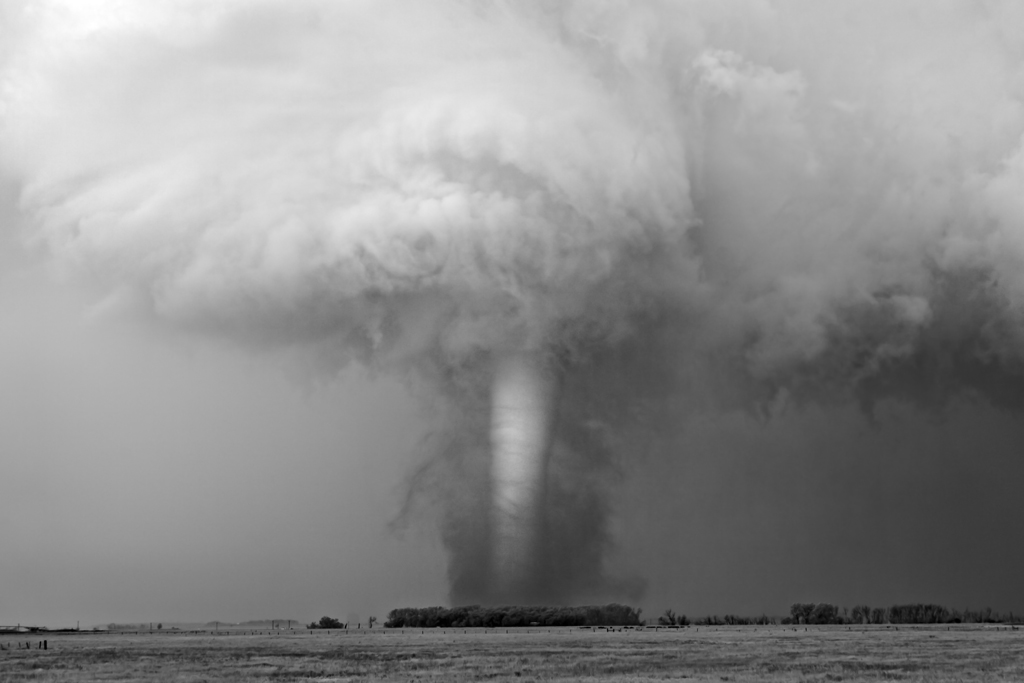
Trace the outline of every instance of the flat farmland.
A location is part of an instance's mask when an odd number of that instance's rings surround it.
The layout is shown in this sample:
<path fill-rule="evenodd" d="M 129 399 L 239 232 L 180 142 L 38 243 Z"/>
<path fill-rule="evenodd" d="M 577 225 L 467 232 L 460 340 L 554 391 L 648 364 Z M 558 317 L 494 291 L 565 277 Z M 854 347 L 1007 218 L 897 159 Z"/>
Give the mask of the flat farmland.
<path fill-rule="evenodd" d="M 1003 627 L 796 627 L 742 627 L 663 629 L 583 630 L 575 628 L 494 629 L 420 629 L 359 631 L 211 632 L 0 634 L 0 681 L 163 681 L 170 682 L 267 681 L 549 681 L 837 681 L 1024 681 L 1024 631 Z M 47 640 L 47 650 L 36 647 L 43 637 Z"/>

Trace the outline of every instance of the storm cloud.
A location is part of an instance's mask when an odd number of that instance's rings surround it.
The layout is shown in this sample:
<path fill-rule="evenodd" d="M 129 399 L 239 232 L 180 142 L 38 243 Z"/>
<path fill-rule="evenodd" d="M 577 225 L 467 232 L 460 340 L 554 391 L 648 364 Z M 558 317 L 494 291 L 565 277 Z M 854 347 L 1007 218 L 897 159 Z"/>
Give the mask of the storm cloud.
<path fill-rule="evenodd" d="M 411 462 L 408 509 L 434 509 L 447 547 L 453 601 L 575 600 L 640 596 L 647 570 L 622 560 L 620 550 L 671 533 L 672 524 L 619 514 L 630 487 L 668 473 L 689 482 L 710 472 L 679 472 L 729 443 L 748 452 L 737 466 L 803 433 L 787 471 L 842 470 L 848 445 L 820 448 L 831 418 L 865 448 L 894 422 L 918 436 L 958 414 L 1013 415 L 1024 396 L 1024 137 L 1024 51 L 1012 28 L 1024 24 L 1024 11 L 1017 3 L 915 2 L 470 3 L 466 2 L 8 2 L 0 4 L 0 166 L 19 183 L 26 241 L 44 249 L 64 277 L 86 280 L 108 292 L 97 311 L 140 316 L 261 347 L 297 347 L 330 372 L 352 360 L 403 377 L 430 408 L 434 429 Z M 503 528 L 495 499 L 506 485 L 493 466 L 506 438 L 491 408 L 532 404 L 544 421 L 518 458 L 532 461 L 531 518 Z M 525 564 L 502 579 L 514 540 L 524 533 Z M 915 477 L 940 465 L 918 457 Z M 509 402 L 502 381 L 526 387 Z"/>

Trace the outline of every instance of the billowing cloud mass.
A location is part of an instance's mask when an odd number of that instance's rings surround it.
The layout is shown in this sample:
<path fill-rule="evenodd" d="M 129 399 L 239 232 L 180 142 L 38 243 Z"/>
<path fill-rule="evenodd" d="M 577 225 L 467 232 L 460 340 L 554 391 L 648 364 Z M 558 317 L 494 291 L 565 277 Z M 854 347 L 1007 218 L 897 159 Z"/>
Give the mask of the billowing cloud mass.
<path fill-rule="evenodd" d="M 412 483 L 412 506 L 435 501 L 450 554 L 453 600 L 573 600 L 637 594 L 639 582 L 606 571 L 615 488 L 637 463 L 683 457 L 671 446 L 684 416 L 704 411 L 744 410 L 767 419 L 809 405 L 858 404 L 869 421 L 877 401 L 893 398 L 929 411 L 965 394 L 1011 409 L 1024 397 L 1024 93 L 1024 5 L 1012 2 L 334 2 L 314 1 L 40 2 L 7 0 L 0 5 L 0 168 L 21 183 L 28 242 L 43 246 L 64 273 L 100 284 L 110 295 L 102 305 L 261 345 L 297 345 L 332 364 L 352 359 L 408 375 L 436 410 L 437 427 Z M 540 500 L 538 518 L 503 531 L 490 452 L 504 448 L 492 405 L 544 405 L 544 424 L 532 439 L 538 490 L 515 497 Z M 533 557 L 506 579 L 492 546 L 517 542 Z M 540 388 L 521 400 L 505 389 L 516 382 Z"/>

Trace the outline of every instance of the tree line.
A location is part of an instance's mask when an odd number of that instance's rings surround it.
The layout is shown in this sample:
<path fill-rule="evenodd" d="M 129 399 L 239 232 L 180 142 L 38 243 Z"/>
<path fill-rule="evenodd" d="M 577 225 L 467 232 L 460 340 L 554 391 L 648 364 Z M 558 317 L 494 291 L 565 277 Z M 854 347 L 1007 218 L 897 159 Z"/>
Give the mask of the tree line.
<path fill-rule="evenodd" d="M 384 624 L 385 628 L 485 628 L 539 626 L 639 626 L 647 624 L 641 617 L 642 610 L 625 605 L 613 603 L 605 605 L 577 606 L 489 606 L 472 605 L 448 608 L 440 606 L 399 608 L 391 610 Z M 745 617 L 729 614 L 722 617 L 711 615 L 691 619 L 670 609 L 657 619 L 657 624 L 663 626 L 723 626 L 792 624 L 811 625 L 907 624 L 997 623 L 1017 623 L 1021 620 L 1012 613 L 1000 614 L 989 608 L 974 611 L 950 609 L 940 605 L 920 603 L 894 605 L 887 608 L 859 605 L 849 609 L 829 603 L 793 603 L 789 616 L 781 618 L 767 616 Z M 320 621 L 309 624 L 308 628 L 346 628 L 347 624 L 325 616 Z M 377 620 L 371 617 L 370 627 Z"/>
<path fill-rule="evenodd" d="M 328 616 L 324 616 L 317 622 L 312 622 L 306 626 L 309 629 L 347 629 L 349 624 Z M 374 616 L 368 617 L 368 627 L 372 629 L 377 620 Z M 361 628 L 361 623 L 356 626 Z"/>
<path fill-rule="evenodd" d="M 763 625 L 776 624 L 777 620 L 765 615 L 757 617 L 742 617 L 730 614 L 720 617 L 716 615 L 710 615 L 693 619 L 692 621 L 684 614 L 677 614 L 670 609 L 658 618 L 657 624 L 661 626 L 686 626 L 693 625 L 697 626 L 734 625 Z"/>
<path fill-rule="evenodd" d="M 443 607 L 401 608 L 392 610 L 384 624 L 388 628 L 460 628 L 479 627 L 483 628 L 537 626 L 614 626 L 641 625 L 641 610 L 621 604 L 610 604 L 597 606 L 556 607 L 552 606 L 493 606 L 485 607 L 477 605 L 448 608 Z"/>
<path fill-rule="evenodd" d="M 918 603 L 894 605 L 887 608 L 858 605 L 849 610 L 826 603 L 797 603 L 792 606 L 788 623 L 801 624 L 940 624 L 963 623 L 1012 623 L 1017 619 L 1012 613 L 1004 614 L 995 613 L 991 608 L 974 611 L 967 609 L 962 610 L 950 609 L 942 605 Z"/>
<path fill-rule="evenodd" d="M 703 617 L 692 620 L 683 614 L 676 614 L 671 608 L 658 618 L 657 625 L 666 626 L 762 625 L 775 624 L 829 625 L 904 624 L 1002 623 L 1016 623 L 1021 620 L 1011 612 L 1004 614 L 996 613 L 990 608 L 974 611 L 968 609 L 960 610 L 950 609 L 940 605 L 919 603 L 896 605 L 886 608 L 858 605 L 849 610 L 830 603 L 796 603 L 791 606 L 790 615 L 779 620 L 763 615 L 759 617 L 740 617 L 733 615 Z"/>

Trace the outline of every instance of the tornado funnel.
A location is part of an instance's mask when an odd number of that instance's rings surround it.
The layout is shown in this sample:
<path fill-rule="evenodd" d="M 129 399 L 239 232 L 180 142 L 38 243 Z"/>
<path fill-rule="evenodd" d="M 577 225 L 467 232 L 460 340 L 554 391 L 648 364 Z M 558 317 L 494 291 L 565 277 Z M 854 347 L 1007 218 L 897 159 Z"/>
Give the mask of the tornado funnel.
<path fill-rule="evenodd" d="M 556 388 L 555 378 L 542 352 L 526 352 L 506 355 L 498 360 L 493 385 L 491 431 L 492 457 L 492 590 L 494 598 L 500 600 L 523 599 L 531 590 L 531 578 L 537 570 L 542 513 L 547 452 L 549 447 Z"/>

